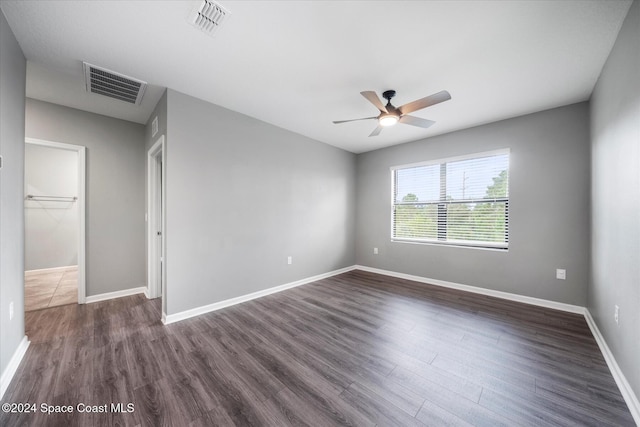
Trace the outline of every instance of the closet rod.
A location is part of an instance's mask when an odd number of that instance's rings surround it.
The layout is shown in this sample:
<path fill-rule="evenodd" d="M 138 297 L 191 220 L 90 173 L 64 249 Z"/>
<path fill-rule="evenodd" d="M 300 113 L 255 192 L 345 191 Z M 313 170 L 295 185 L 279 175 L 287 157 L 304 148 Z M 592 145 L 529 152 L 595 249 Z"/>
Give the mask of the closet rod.
<path fill-rule="evenodd" d="M 56 196 L 38 195 L 34 195 L 28 194 L 26 198 L 28 199 L 26 200 L 43 201 L 49 201 L 70 202 L 74 202 L 78 199 L 77 198 L 76 196 Z"/>

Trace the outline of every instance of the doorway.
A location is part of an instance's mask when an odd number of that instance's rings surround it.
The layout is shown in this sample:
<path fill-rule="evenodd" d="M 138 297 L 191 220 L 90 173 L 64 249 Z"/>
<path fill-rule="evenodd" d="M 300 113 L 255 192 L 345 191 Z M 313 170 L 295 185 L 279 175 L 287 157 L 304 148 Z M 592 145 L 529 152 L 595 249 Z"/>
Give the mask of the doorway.
<path fill-rule="evenodd" d="M 147 192 L 148 200 L 148 228 L 147 233 L 148 255 L 148 273 L 147 296 L 152 299 L 162 297 L 162 311 L 166 314 L 166 300 L 165 296 L 166 290 L 165 227 L 165 193 L 166 195 L 165 138 L 163 134 L 149 150 L 147 158 L 148 162 Z"/>
<path fill-rule="evenodd" d="M 26 138 L 25 155 L 25 312 L 65 304 L 85 303 L 86 288 L 85 273 L 85 175 L 86 147 L 56 142 Z"/>

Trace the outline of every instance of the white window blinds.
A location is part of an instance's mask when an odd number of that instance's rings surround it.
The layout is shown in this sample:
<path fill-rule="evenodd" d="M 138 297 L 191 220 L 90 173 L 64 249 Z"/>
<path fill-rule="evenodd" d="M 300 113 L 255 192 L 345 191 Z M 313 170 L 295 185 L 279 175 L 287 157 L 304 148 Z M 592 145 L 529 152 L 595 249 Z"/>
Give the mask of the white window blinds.
<path fill-rule="evenodd" d="M 509 171 L 509 151 L 503 150 L 498 152 L 482 153 L 460 158 L 441 160 L 392 168 L 393 189 L 392 238 L 398 240 L 500 248 L 506 249 L 508 245 Z"/>

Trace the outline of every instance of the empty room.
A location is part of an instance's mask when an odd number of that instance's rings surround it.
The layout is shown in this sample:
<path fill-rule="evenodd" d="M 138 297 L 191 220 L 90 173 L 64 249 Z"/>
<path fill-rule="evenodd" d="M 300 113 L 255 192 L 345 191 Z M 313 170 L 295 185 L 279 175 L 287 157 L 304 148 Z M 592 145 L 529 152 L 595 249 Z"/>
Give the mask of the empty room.
<path fill-rule="evenodd" d="M 640 5 L 638 0 L 372 1 L 34 1 L 0 0 L 0 426 L 335 426 L 640 426 Z"/>

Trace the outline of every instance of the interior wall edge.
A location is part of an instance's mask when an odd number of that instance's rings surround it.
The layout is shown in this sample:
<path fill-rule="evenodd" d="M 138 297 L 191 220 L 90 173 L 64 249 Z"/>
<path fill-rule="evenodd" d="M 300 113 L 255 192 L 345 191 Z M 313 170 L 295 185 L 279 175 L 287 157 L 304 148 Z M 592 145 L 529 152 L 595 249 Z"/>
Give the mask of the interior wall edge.
<path fill-rule="evenodd" d="M 24 154 L 25 118 L 26 59 L 4 15 L 4 11 L 0 11 L 0 154 L 2 158 L 2 169 L 0 173 L 0 265 L 0 310 L 0 372 L 7 372 L 16 351 L 20 347 L 25 334 L 24 311 Z"/>

